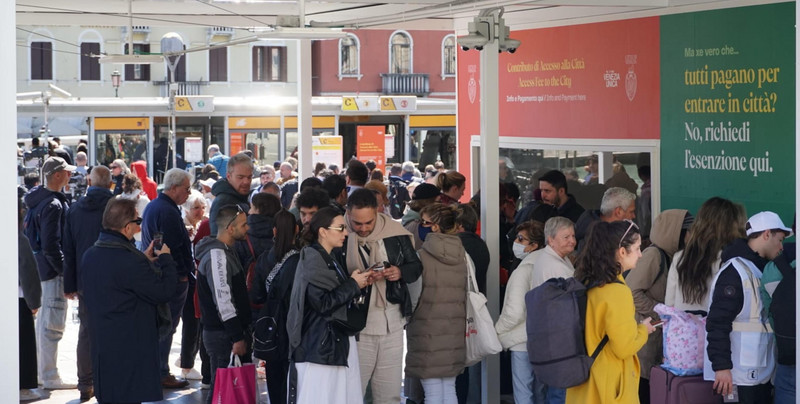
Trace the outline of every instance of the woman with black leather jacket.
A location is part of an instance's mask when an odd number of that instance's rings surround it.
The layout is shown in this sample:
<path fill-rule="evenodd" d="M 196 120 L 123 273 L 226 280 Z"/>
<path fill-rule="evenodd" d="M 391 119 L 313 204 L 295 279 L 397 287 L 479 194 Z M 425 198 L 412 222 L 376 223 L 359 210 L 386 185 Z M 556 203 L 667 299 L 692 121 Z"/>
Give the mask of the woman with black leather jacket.
<path fill-rule="evenodd" d="M 365 325 L 348 315 L 358 304 L 357 300 L 362 296 L 361 289 L 370 284 L 370 271 L 354 272 L 348 277 L 344 266 L 331 255 L 331 251 L 342 246 L 347 235 L 344 217 L 335 209 L 327 207 L 318 211 L 304 230 L 303 238 L 308 245 L 301 251 L 295 279 L 287 321 L 291 360 L 288 399 L 289 403 L 308 403 L 359 404 L 363 402 L 358 358 L 354 334 Z"/>

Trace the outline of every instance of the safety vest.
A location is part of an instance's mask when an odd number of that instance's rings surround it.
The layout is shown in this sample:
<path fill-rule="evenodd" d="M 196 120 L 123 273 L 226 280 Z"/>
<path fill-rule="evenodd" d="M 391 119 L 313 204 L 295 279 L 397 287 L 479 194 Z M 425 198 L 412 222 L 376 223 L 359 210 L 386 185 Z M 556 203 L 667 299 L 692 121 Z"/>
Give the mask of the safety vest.
<path fill-rule="evenodd" d="M 765 315 L 762 315 L 762 303 L 759 292 L 760 280 L 762 273 L 751 261 L 739 257 L 735 257 L 722 264 L 720 268 L 725 268 L 729 265 L 733 265 L 742 280 L 743 300 L 743 307 L 733 322 L 730 336 L 731 346 L 731 357 L 733 365 L 731 371 L 733 385 L 750 386 L 763 384 L 771 380 L 775 370 L 775 352 L 773 331 Z M 708 342 L 706 338 L 704 354 L 704 379 L 714 381 L 715 375 L 708 354 Z M 714 292 L 719 275 L 724 271 L 719 271 L 715 277 L 711 291 L 712 305 Z"/>

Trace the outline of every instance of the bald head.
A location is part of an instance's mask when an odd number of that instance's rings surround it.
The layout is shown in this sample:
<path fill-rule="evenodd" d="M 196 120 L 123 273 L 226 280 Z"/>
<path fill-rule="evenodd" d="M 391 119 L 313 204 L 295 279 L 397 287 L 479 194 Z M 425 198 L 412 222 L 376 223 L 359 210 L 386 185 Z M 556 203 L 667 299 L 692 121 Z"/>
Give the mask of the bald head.
<path fill-rule="evenodd" d="M 94 167 L 91 172 L 89 177 L 90 185 L 106 189 L 110 188 L 111 184 L 111 171 L 106 166 L 100 165 Z"/>

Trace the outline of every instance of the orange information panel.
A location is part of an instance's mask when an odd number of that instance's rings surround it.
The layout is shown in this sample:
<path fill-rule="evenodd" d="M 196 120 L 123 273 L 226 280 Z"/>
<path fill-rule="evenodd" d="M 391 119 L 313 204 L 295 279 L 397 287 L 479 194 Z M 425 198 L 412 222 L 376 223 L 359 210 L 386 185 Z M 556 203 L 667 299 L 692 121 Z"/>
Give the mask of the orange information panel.
<path fill-rule="evenodd" d="M 357 126 L 357 148 L 356 153 L 359 160 L 363 162 L 370 160 L 374 160 L 378 167 L 383 167 L 385 162 L 385 130 L 383 126 Z"/>

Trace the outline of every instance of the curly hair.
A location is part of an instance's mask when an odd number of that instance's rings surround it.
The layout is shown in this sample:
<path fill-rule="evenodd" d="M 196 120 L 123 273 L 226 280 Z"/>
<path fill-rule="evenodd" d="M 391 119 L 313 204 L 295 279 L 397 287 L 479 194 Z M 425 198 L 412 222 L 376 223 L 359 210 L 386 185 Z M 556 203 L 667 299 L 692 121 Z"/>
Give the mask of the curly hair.
<path fill-rule="evenodd" d="M 617 221 L 609 223 L 598 221 L 591 226 L 585 241 L 585 245 L 578 257 L 575 267 L 575 278 L 586 285 L 601 286 L 615 281 L 622 270 L 620 264 L 616 258 L 617 248 L 624 247 L 630 252 L 630 246 L 636 243 L 640 238 L 638 228 L 628 221 Z"/>
<path fill-rule="evenodd" d="M 678 283 L 685 301 L 695 304 L 703 301 L 708 291 L 707 281 L 712 274 L 712 265 L 716 260 L 719 253 L 724 247 L 738 238 L 745 238 L 744 230 L 747 219 L 743 206 L 719 197 L 712 197 L 701 205 L 694 222 L 691 226 L 686 246 L 682 255 L 677 263 Z"/>

